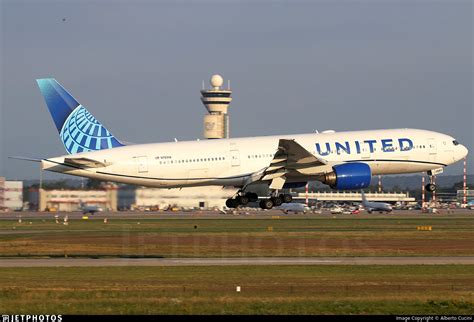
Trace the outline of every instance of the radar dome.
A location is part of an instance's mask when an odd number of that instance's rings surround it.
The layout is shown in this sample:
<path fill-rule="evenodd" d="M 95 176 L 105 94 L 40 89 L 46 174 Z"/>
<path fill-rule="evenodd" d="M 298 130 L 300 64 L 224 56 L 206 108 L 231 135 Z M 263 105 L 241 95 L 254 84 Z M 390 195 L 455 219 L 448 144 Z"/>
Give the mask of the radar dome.
<path fill-rule="evenodd" d="M 223 82 L 223 78 L 220 75 L 216 74 L 212 76 L 210 80 L 210 83 L 212 87 L 218 87 L 222 86 Z"/>

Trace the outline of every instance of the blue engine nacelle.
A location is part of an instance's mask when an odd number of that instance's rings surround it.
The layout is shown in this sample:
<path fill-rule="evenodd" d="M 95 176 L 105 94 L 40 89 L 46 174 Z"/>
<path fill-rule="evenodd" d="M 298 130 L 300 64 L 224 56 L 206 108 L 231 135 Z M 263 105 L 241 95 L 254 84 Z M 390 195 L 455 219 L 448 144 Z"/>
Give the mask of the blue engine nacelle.
<path fill-rule="evenodd" d="M 361 189 L 365 188 L 369 186 L 371 181 L 371 170 L 368 164 L 362 163 L 344 163 L 346 164 L 335 165 L 333 168 L 333 172 L 326 174 L 323 183 L 328 184 L 331 188 L 341 190 L 352 190 Z"/>

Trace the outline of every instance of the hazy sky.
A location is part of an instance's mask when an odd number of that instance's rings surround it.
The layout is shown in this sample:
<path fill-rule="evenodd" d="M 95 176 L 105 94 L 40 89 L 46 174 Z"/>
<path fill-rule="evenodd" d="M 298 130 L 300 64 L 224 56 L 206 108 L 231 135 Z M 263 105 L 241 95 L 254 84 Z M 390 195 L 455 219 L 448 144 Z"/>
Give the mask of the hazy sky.
<path fill-rule="evenodd" d="M 121 140 L 139 143 L 194 139 L 202 136 L 202 120 L 205 110 L 199 99 L 202 80 L 218 72 L 231 81 L 234 99 L 230 108 L 232 137 L 312 132 L 316 129 L 350 130 L 407 127 L 429 129 L 453 135 L 470 149 L 469 172 L 474 174 L 473 85 L 473 1 L 310 1 L 306 2 L 252 1 L 42 1 L 1 0 L 0 174 L 10 179 L 38 178 L 38 164 L 5 159 L 9 155 L 44 157 L 63 155 L 65 151 L 35 82 L 35 78 L 54 77 L 66 88 Z M 444 170 L 449 174 L 461 174 L 461 164 Z"/>

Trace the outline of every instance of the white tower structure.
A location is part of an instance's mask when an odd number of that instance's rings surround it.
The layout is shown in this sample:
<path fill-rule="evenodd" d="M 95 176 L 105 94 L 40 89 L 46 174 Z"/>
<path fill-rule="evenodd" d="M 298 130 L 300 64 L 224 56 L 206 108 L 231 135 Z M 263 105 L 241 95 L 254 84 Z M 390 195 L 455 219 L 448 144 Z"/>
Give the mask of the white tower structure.
<path fill-rule="evenodd" d="M 229 105 L 232 100 L 230 86 L 226 89 L 221 89 L 223 82 L 222 76 L 216 74 L 211 77 L 210 82 L 211 88 L 207 89 L 204 89 L 204 84 L 201 93 L 201 100 L 205 106 L 209 114 L 204 116 L 204 138 L 211 139 L 229 138 L 229 124 L 228 109 Z"/>

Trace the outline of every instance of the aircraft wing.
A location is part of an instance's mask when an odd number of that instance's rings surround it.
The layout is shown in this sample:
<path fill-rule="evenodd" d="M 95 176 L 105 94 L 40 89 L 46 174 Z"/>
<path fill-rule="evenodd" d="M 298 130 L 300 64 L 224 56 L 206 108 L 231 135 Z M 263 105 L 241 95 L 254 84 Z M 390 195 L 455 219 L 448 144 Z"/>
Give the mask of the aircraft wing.
<path fill-rule="evenodd" d="M 67 158 L 67 156 L 64 160 L 64 163 L 67 164 L 83 167 L 92 168 L 104 167 L 111 164 L 107 163 L 88 158 L 84 157 L 76 158 Z"/>
<path fill-rule="evenodd" d="M 295 183 L 300 177 L 302 182 L 308 181 L 308 176 L 317 176 L 331 170 L 331 165 L 325 160 L 317 157 L 307 150 L 294 140 L 288 139 L 280 139 L 279 142 L 278 149 L 270 165 L 264 171 L 264 176 L 259 180 L 266 181 L 271 180 L 270 188 L 275 189 L 281 189 L 288 179 Z"/>
<path fill-rule="evenodd" d="M 323 165 L 327 164 L 327 161 L 316 157 L 303 147 L 294 140 L 280 139 L 279 142 L 278 152 L 276 153 L 275 157 L 286 157 L 287 162 L 299 164 L 304 164 Z"/>

